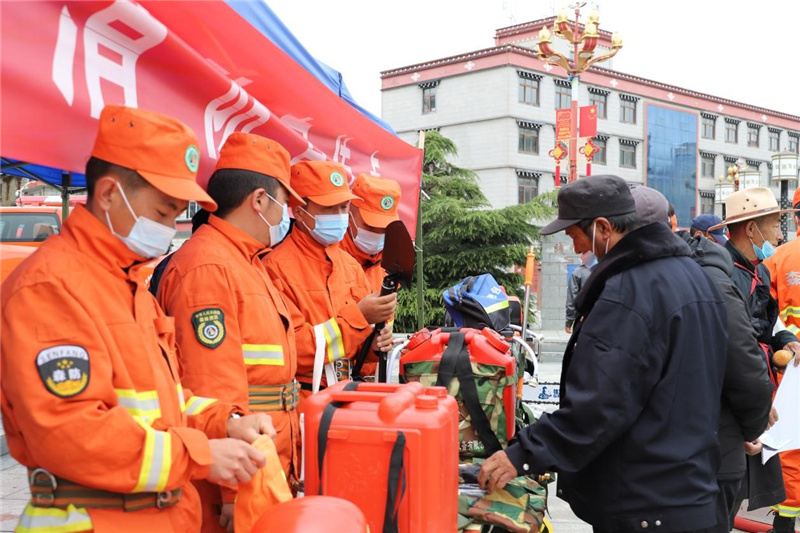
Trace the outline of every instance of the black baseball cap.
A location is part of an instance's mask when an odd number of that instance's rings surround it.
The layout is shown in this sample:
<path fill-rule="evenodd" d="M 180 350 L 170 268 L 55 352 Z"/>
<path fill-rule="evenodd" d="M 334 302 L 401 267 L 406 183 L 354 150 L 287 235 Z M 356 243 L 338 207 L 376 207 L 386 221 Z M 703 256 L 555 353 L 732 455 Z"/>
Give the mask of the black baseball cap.
<path fill-rule="evenodd" d="M 557 197 L 558 211 L 558 218 L 540 230 L 540 235 L 550 235 L 561 231 L 584 220 L 589 220 L 599 217 L 617 216 L 633 213 L 636 209 L 635 202 L 627 182 L 618 176 L 610 175 L 599 175 L 579 179 L 564 186 L 560 189 Z"/>

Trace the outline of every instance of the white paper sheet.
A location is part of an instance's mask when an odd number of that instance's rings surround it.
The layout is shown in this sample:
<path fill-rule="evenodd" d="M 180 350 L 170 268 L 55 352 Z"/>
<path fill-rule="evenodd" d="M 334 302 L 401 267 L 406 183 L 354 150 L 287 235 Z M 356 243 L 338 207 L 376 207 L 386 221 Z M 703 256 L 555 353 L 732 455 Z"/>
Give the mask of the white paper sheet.
<path fill-rule="evenodd" d="M 782 380 L 775 397 L 773 404 L 778 414 L 778 420 L 773 427 L 763 434 L 760 438 L 763 445 L 762 456 L 762 464 L 766 462 L 777 453 L 800 448 L 800 388 L 800 369 L 794 366 L 794 359 L 787 366 Z"/>

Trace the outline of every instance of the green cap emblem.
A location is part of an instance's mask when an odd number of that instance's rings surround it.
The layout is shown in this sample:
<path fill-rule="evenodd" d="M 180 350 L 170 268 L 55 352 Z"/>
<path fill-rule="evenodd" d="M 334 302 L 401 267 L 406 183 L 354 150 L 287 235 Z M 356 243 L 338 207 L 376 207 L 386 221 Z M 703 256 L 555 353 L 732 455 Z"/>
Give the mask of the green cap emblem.
<path fill-rule="evenodd" d="M 186 149 L 185 156 L 185 162 L 188 169 L 192 172 L 197 172 L 199 164 L 199 152 L 196 146 L 191 145 Z"/>
<path fill-rule="evenodd" d="M 394 199 L 390 196 L 387 195 L 382 198 L 380 203 L 381 207 L 385 210 L 390 210 L 394 205 Z"/>
<path fill-rule="evenodd" d="M 337 172 L 333 172 L 330 176 L 330 180 L 333 185 L 337 187 L 341 187 L 344 183 L 344 178 L 341 173 Z"/>

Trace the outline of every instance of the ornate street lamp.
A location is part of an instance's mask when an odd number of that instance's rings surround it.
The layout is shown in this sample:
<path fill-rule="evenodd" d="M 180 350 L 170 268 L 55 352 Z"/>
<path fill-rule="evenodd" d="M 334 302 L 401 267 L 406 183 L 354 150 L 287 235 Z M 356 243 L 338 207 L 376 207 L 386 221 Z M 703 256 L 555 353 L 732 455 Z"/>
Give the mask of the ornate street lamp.
<path fill-rule="evenodd" d="M 562 8 L 555 20 L 552 34 L 546 26 L 540 31 L 537 49 L 537 56 L 547 63 L 562 67 L 569 75 L 571 86 L 570 142 L 569 149 L 570 166 L 569 181 L 574 181 L 577 177 L 578 93 L 580 74 L 592 65 L 598 62 L 607 60 L 614 56 L 622 47 L 622 40 L 617 31 L 612 35 L 612 50 L 607 53 L 594 57 L 594 52 L 599 40 L 599 14 L 596 7 L 591 10 L 581 33 L 579 24 L 580 9 L 585 6 L 587 2 L 579 2 L 568 5 L 569 9 L 574 9 L 575 21 L 570 23 L 567 8 Z M 568 58 L 553 48 L 551 38 L 553 34 L 560 38 L 565 40 L 573 46 L 572 60 Z"/>
<path fill-rule="evenodd" d="M 736 167 L 729 167 L 728 172 L 727 179 L 722 175 L 719 176 L 717 184 L 715 186 L 715 197 L 716 203 L 721 205 L 721 216 L 724 220 L 726 216 L 726 208 L 725 203 L 727 199 L 735 190 L 734 180 L 733 179 L 731 169 Z"/>

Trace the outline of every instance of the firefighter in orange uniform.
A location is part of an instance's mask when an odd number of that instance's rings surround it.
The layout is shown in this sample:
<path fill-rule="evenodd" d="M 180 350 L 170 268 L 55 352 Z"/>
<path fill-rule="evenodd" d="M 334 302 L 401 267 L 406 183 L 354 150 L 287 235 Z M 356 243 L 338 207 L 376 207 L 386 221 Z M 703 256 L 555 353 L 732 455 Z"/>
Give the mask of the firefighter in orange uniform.
<path fill-rule="evenodd" d="M 303 207 L 295 198 L 289 198 L 295 219 L 294 227 L 284 242 L 265 258 L 265 263 L 272 278 L 288 300 L 294 326 L 298 361 L 297 378 L 301 385 L 301 398 L 312 394 L 315 383 L 324 386 L 328 382 L 347 377 L 349 364 L 371 332 L 371 325 L 391 318 L 396 305 L 396 295 L 381 296 L 368 288 L 362 267 L 340 245 L 348 226 L 349 201 L 358 198 L 349 191 L 345 168 L 337 163 L 325 161 L 300 162 L 292 166 L 292 186 L 307 204 Z M 376 337 L 373 348 L 387 351 L 391 345 L 391 332 L 387 326 Z"/>
<path fill-rule="evenodd" d="M 352 193 L 360 198 L 351 200 L 349 228 L 340 246 L 360 263 L 364 271 L 370 291 L 380 291 L 386 272 L 381 266 L 386 228 L 390 223 L 399 219 L 398 213 L 401 191 L 399 184 L 393 180 L 360 173 L 353 184 Z M 363 365 L 361 376 L 374 376 L 377 362 L 368 362 Z"/>
<path fill-rule="evenodd" d="M 788 330 L 796 336 L 800 336 L 800 229 L 798 231 L 798 238 L 777 248 L 774 254 L 763 262 L 770 272 L 770 291 L 778 304 L 780 317 Z M 786 499 L 776 509 L 780 516 L 784 518 L 786 531 L 794 531 L 794 521 L 800 514 L 800 449 L 780 453 L 780 460 L 786 494 Z M 800 187 L 793 196 L 793 209 L 800 209 Z M 796 227 L 800 228 L 800 216 L 797 211 L 793 214 Z M 784 524 L 777 524 L 779 528 Z"/>
<path fill-rule="evenodd" d="M 174 317 L 185 385 L 195 392 L 270 413 L 277 432 L 276 445 L 287 480 L 299 477 L 297 453 L 299 425 L 296 409 L 299 391 L 295 377 L 297 362 L 291 317 L 283 298 L 269 278 L 261 259 L 286 236 L 290 222 L 286 202 L 290 196 L 303 202 L 290 186 L 290 155 L 276 142 L 254 134 L 232 133 L 222 147 L 215 171 L 206 189 L 219 208 L 174 255 L 165 270 L 159 288 L 159 300 L 167 313 Z M 203 531 L 217 531 L 231 522 L 235 492 L 198 481 L 204 512 Z"/>
<path fill-rule="evenodd" d="M 101 113 L 97 138 L 86 171 L 88 194 L 86 207 L 78 206 L 65 223 L 61 234 L 51 237 L 3 283 L 0 352 L 0 376 L 2 416 L 11 455 L 29 469 L 32 498 L 21 515 L 18 531 L 148 533 L 198 531 L 201 519 L 198 497 L 190 480 L 205 479 L 232 486 L 247 481 L 264 462 L 264 455 L 248 444 L 262 433 L 275 434 L 267 414 L 235 417 L 244 412 L 234 405 L 196 396 L 182 388 L 175 351 L 173 320 L 166 316 L 146 289 L 140 266 L 146 260 L 164 253 L 172 240 L 176 218 L 193 199 L 212 211 L 216 204 L 194 181 L 199 157 L 196 135 L 179 121 L 152 112 L 108 105 Z"/>

